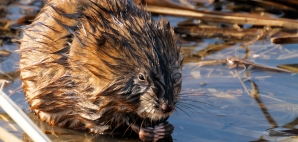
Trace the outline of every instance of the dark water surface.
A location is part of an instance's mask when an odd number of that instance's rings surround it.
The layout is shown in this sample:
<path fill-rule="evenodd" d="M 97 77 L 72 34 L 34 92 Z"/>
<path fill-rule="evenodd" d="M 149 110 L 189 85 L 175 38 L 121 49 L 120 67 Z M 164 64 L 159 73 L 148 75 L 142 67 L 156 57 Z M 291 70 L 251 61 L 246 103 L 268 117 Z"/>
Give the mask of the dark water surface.
<path fill-rule="evenodd" d="M 297 135 L 298 115 L 298 75 L 291 73 L 270 72 L 262 69 L 258 69 L 230 68 L 224 64 L 205 66 L 200 66 L 200 62 L 203 58 L 195 56 L 203 50 L 223 42 L 220 38 L 211 38 L 182 44 L 182 51 L 185 55 L 183 71 L 183 85 L 181 95 L 184 103 L 179 103 L 176 110 L 169 120 L 176 128 L 172 135 L 174 141 L 180 142 L 189 141 L 195 142 L 200 141 L 208 142 L 233 141 L 259 141 L 263 140 L 274 141 L 298 141 Z M 241 41 L 229 46 L 224 49 L 204 56 L 204 60 L 211 59 L 224 59 L 230 56 L 236 56 L 242 58 L 246 57 L 249 61 L 266 66 L 273 67 L 283 64 L 297 64 L 298 60 L 298 44 L 272 44 L 267 40 L 263 40 L 247 46 L 247 48 L 241 47 Z M 52 128 L 35 120 L 42 130 L 48 133 L 48 136 L 54 141 L 139 141 L 136 139 L 122 139 L 106 137 L 96 137 L 85 132 L 58 128 Z M 9 84 L 5 85 L 4 90 L 16 103 L 34 119 L 36 119 L 33 114 L 29 114 L 28 105 L 25 101 L 18 76 L 14 76 L 9 78 L 3 78 L 9 80 Z M 12 54 L 4 59 L 0 64 L 1 74 L 6 73 L 12 73 L 18 71 L 19 54 L 15 52 L 18 48 L 16 44 L 5 43 L 0 49 L 12 51 Z M 0 125 L 26 142 L 28 138 L 18 126 L 0 109 Z M 167 17 L 164 18 L 168 18 L 173 26 L 177 26 L 177 23 L 185 19 L 182 18 Z M 258 97 L 253 97 L 252 92 L 256 91 L 252 86 L 253 81 L 258 89 Z M 269 132 L 286 132 L 281 135 L 269 135 Z"/>
<path fill-rule="evenodd" d="M 199 67 L 198 62 L 193 61 L 189 62 L 186 58 L 183 70 L 183 84 L 181 96 L 188 101 L 182 101 L 191 105 L 178 104 L 179 109 L 176 110 L 169 120 L 175 127 L 174 133 L 172 134 L 174 141 L 251 141 L 261 139 L 266 139 L 272 141 L 286 139 L 290 137 L 270 136 L 266 130 L 272 128 L 284 130 L 295 130 L 298 123 L 298 110 L 297 106 L 298 102 L 297 96 L 298 92 L 298 76 L 294 74 L 270 72 L 257 70 L 243 71 L 243 68 L 235 69 L 230 69 L 225 65 L 203 66 Z M 11 98 L 24 110 L 28 112 L 28 106 L 24 99 L 22 91 L 20 88 L 20 80 L 17 78 L 9 84 L 5 86 L 4 90 L 7 94 L 11 94 Z M 88 136 L 83 132 L 78 132 L 57 128 L 53 129 L 49 127 L 45 128 L 43 123 L 43 130 L 58 132 L 57 136 L 49 135 L 52 138 L 58 141 L 62 140 L 93 139 L 93 136 Z M 11 72 L 16 71 L 19 57 L 17 53 L 13 52 L 11 56 L 5 59 L 1 64 L 1 71 L 6 72 Z M 284 62 L 273 57 L 265 60 L 261 58 L 255 59 L 265 65 L 275 66 L 282 63 L 295 63 L 296 58 L 288 59 Z M 24 134 L 18 126 L 12 122 L 10 125 L 2 119 L 0 121 L 1 126 L 20 137 L 24 137 Z M 250 93 L 252 89 L 251 84 L 253 80 L 259 88 L 259 93 L 262 106 L 252 97 Z M 17 45 L 6 44 L 1 48 L 13 51 L 17 49 Z M 294 45 L 287 45 L 277 50 L 281 54 L 286 48 L 295 52 L 295 48 L 290 48 Z M 244 85 L 249 92 L 245 92 Z M 10 128 L 12 124 L 16 129 Z M 106 139 L 108 138 L 105 137 L 96 139 Z M 8 118 L 2 110 L 2 114 Z M 274 62 L 279 60 L 279 64 Z M 251 72 L 248 77 L 247 72 Z M 209 55 L 213 57 L 218 55 Z M 239 48 L 236 46 L 230 49 L 235 48 Z M 112 139 L 117 141 L 120 139 Z M 243 80 L 244 86 L 241 83 Z M 200 103 L 194 101 L 200 101 Z"/>

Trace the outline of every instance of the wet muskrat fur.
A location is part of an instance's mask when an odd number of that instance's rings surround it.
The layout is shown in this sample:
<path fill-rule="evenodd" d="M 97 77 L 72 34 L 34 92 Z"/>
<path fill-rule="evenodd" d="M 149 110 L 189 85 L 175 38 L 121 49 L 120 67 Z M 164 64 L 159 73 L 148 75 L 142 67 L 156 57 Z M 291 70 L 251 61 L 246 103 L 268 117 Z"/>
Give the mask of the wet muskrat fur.
<path fill-rule="evenodd" d="M 76 129 L 86 129 L 98 134 L 103 134 L 111 130 L 113 131 L 119 127 L 126 126 L 138 133 L 140 138 L 145 141 L 150 141 L 169 136 L 173 130 L 173 126 L 166 121 L 175 108 L 181 86 L 181 65 L 183 58 L 180 52 L 180 47 L 176 45 L 176 40 L 173 30 L 167 21 L 163 19 L 156 21 L 147 13 L 143 9 L 136 6 L 129 0 L 49 0 L 40 12 L 32 24 L 25 27 L 20 46 L 21 59 L 20 63 L 21 77 L 26 98 L 31 108 L 41 120 L 49 124 Z"/>

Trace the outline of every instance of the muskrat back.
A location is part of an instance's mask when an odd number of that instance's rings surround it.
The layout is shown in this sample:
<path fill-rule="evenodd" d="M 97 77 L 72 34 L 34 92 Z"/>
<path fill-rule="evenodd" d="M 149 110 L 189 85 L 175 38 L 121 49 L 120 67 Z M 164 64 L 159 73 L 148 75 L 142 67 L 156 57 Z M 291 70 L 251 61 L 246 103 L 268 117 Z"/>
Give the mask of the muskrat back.
<path fill-rule="evenodd" d="M 173 126 L 166 121 L 173 111 L 177 102 L 181 86 L 181 66 L 183 58 L 180 52 L 180 48 L 176 43 L 176 39 L 173 30 L 167 21 L 163 19 L 156 21 L 152 19 L 151 15 L 136 6 L 129 0 L 49 0 L 32 23 L 24 28 L 24 33 L 21 40 L 20 49 L 21 58 L 20 63 L 21 78 L 26 98 L 31 108 L 41 120 L 53 125 L 77 129 L 87 129 L 92 132 L 100 134 L 121 126 L 131 127 L 135 132 L 139 133 L 141 140 L 150 141 L 169 136 L 173 130 Z M 162 132 L 153 132 L 153 128 L 162 130 Z"/>

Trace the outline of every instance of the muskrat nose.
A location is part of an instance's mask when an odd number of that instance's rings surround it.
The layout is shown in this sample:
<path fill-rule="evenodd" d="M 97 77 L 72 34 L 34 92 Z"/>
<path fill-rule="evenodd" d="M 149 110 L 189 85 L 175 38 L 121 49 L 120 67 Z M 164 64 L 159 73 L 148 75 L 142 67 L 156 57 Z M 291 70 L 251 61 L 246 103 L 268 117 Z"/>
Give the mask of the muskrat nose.
<path fill-rule="evenodd" d="M 162 111 L 165 113 L 172 111 L 173 107 L 173 106 L 166 103 L 163 103 L 161 106 Z"/>

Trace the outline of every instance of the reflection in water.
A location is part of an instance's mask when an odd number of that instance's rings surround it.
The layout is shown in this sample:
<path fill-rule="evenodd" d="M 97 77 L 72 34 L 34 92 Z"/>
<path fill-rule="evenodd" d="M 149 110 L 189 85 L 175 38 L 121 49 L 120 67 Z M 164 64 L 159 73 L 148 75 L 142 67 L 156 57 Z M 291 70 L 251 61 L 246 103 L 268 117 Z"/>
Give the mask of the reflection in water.
<path fill-rule="evenodd" d="M 29 116 L 33 121 L 53 142 L 70 141 L 77 141 L 82 142 L 80 141 L 93 142 L 108 142 L 106 141 L 113 142 L 117 142 L 121 141 L 124 142 L 128 142 L 141 141 L 138 139 L 138 135 L 132 136 L 134 137 L 128 136 L 130 137 L 126 136 L 119 135 L 121 136 L 101 135 L 97 135 L 90 133 L 86 131 L 82 131 L 69 129 L 57 127 L 55 126 L 53 127 L 45 123 L 40 121 L 33 113 L 30 113 Z M 25 142 L 32 142 L 31 138 L 25 133 L 21 130 L 21 129 L 7 114 L 3 113 L 1 114 L 0 115 L 0 121 L 1 127 L 6 128 L 4 129 L 8 130 L 19 137 Z M 168 137 L 168 138 L 161 139 L 160 142 L 169 142 L 173 141 L 172 137 Z M 8 123 L 2 123 L 2 121 L 3 121 Z M 3 125 L 6 124 L 8 125 Z"/>
<path fill-rule="evenodd" d="M 257 84 L 256 86 L 255 82 L 252 81 L 252 92 L 251 94 L 253 97 L 257 102 L 259 106 L 267 120 L 271 125 L 271 128 L 275 128 L 279 126 L 278 125 L 274 119 L 270 114 L 268 111 L 268 110 L 261 100 L 261 98 L 259 94 L 259 90 Z"/>
<path fill-rule="evenodd" d="M 290 71 L 296 73 L 298 73 L 298 64 L 281 64 L 283 65 L 278 65 L 279 68 L 282 68 Z"/>
<path fill-rule="evenodd" d="M 0 80 L 5 80 L 9 81 L 13 83 L 19 76 L 19 71 L 11 71 L 13 72 L 4 73 L 0 73 Z"/>
<path fill-rule="evenodd" d="M 288 83 L 297 80 L 297 76 L 286 73 L 267 72 L 261 69 L 251 68 L 249 72 L 245 69 L 241 70 L 240 74 L 231 71 L 239 68 L 229 69 L 222 64 L 216 64 L 213 66 L 204 66 L 196 61 L 196 59 L 185 59 L 189 62 L 184 65 L 183 72 L 183 89 L 182 94 L 185 94 L 188 98 L 202 102 L 200 108 L 194 107 L 196 111 L 186 108 L 183 110 L 189 113 L 191 118 L 188 118 L 181 113 L 174 114 L 170 121 L 174 122 L 176 135 L 173 137 L 179 140 L 191 137 L 193 141 L 215 140 L 216 141 L 262 141 L 267 140 L 271 141 L 280 140 L 286 140 L 282 137 L 271 137 L 271 133 L 267 129 L 271 130 L 277 128 L 283 124 L 287 123 L 298 116 L 298 112 L 297 107 L 293 104 L 288 103 L 289 101 L 298 102 L 294 95 L 291 97 L 289 92 L 293 93 L 298 91 L 294 84 Z M 253 92 L 253 98 L 245 92 L 249 92 L 242 88 L 251 80 L 254 85 Z M 187 123 L 178 122 L 179 120 L 189 122 Z M 244 80 L 249 80 L 244 82 L 242 75 L 245 75 Z M 239 81 L 237 76 L 241 76 Z M 197 110 L 200 114 L 195 114 Z M 281 136 L 291 136 L 285 134 Z"/>
<path fill-rule="evenodd" d="M 285 128 L 287 128 L 295 130 L 298 129 L 294 127 L 297 125 L 298 125 L 298 116 L 297 118 L 290 122 L 282 126 Z M 297 131 L 296 133 L 298 134 Z"/>
<path fill-rule="evenodd" d="M 264 115 L 267 120 L 271 125 L 271 129 L 270 127 L 267 131 L 269 134 L 269 136 L 298 136 L 298 131 L 295 127 L 298 123 L 298 118 L 282 126 L 284 128 L 288 128 L 288 130 L 276 129 L 274 129 L 279 127 L 277 123 L 274 119 L 270 114 L 264 103 L 261 100 L 261 98 L 259 94 L 259 90 L 258 87 L 255 82 L 251 81 L 252 90 L 251 94 L 253 97 L 257 102 Z"/>

